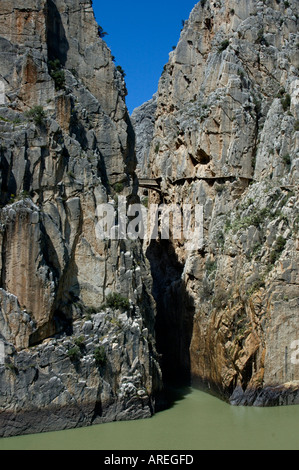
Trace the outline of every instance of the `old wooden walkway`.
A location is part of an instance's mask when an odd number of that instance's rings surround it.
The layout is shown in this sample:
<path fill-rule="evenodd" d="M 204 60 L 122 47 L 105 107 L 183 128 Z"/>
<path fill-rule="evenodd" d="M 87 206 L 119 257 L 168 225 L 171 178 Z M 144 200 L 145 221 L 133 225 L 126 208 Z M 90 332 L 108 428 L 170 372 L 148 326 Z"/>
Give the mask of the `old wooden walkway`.
<path fill-rule="evenodd" d="M 142 188 L 152 190 L 161 191 L 160 184 L 161 179 L 148 179 L 142 178 L 140 179 L 139 180 L 139 187 Z"/>

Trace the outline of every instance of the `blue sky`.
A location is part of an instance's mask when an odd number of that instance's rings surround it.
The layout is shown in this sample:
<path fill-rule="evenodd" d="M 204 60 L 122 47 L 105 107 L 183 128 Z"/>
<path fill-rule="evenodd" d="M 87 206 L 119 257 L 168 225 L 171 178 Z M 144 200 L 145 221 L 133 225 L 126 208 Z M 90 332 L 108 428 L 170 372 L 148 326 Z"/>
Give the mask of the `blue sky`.
<path fill-rule="evenodd" d="M 196 0 L 152 0 L 148 2 L 140 0 L 112 0 L 104 2 L 100 0 L 92 0 L 97 23 L 109 34 L 104 38 L 115 58 L 116 65 L 120 65 L 126 73 L 126 81 L 128 92 L 126 100 L 130 115 L 134 108 L 149 100 L 157 90 L 159 80 L 164 66 L 168 61 L 168 56 L 172 46 L 176 46 L 179 39 L 182 26 L 182 20 L 188 19 L 192 9 L 197 2 Z"/>

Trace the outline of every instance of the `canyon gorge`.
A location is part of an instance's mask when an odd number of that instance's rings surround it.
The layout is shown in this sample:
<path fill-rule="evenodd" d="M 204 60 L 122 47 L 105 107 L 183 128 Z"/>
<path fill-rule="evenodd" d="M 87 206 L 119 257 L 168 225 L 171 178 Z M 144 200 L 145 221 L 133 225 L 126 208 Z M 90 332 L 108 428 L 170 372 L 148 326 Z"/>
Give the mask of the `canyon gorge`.
<path fill-rule="evenodd" d="M 184 23 L 179 42 L 169 56 L 153 98 L 129 115 L 126 105 L 126 86 L 123 72 L 115 65 L 112 53 L 102 37 L 89 0 L 31 0 L 27 2 L 2 0 L 0 16 L 0 75 L 1 229 L 0 339 L 5 353 L 0 368 L 0 433 L 2 437 L 85 426 L 110 421 L 149 418 L 165 405 L 164 391 L 168 384 L 199 386 L 234 405 L 267 406 L 299 404 L 298 318 L 299 312 L 299 67 L 298 0 L 231 1 L 225 0 L 200 0 Z M 203 242 L 200 249 L 189 250 L 183 237 L 132 239 L 100 239 L 96 235 L 97 207 L 109 203 L 117 210 L 120 195 L 130 205 L 141 202 L 144 208 L 153 204 L 202 206 L 203 210 Z"/>

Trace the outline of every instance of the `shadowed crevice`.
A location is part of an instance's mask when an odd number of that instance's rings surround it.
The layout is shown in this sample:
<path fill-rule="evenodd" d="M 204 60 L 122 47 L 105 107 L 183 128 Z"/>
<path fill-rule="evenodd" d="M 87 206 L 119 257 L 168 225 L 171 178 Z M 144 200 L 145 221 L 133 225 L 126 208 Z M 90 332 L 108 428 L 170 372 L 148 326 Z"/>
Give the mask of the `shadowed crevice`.
<path fill-rule="evenodd" d="M 58 59 L 61 65 L 64 67 L 67 61 L 67 56 L 69 49 L 69 44 L 66 36 L 61 17 L 56 5 L 53 0 L 47 0 L 47 36 L 48 56 L 48 60 L 51 61 Z"/>
<path fill-rule="evenodd" d="M 153 279 L 153 295 L 157 304 L 156 333 L 157 350 L 161 356 L 161 366 L 163 377 L 163 381 L 165 385 L 185 386 L 191 383 L 190 345 L 193 331 L 193 324 L 194 308 L 193 301 L 186 291 L 184 280 L 182 279 L 183 265 L 179 262 L 171 241 L 167 240 L 154 241 L 153 239 L 147 251 L 147 255 L 150 262 Z"/>

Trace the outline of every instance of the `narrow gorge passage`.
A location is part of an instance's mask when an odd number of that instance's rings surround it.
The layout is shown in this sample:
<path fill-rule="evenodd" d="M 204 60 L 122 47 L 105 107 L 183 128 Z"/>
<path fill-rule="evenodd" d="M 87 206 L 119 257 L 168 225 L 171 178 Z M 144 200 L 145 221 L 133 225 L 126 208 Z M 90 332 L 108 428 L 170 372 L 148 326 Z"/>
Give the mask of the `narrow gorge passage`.
<path fill-rule="evenodd" d="M 263 407 L 299 404 L 298 338 L 299 294 L 299 71 L 298 0 L 276 0 L 252 1 L 202 0 L 194 6 L 163 69 L 155 94 L 130 115 L 126 100 L 129 90 L 122 67 L 115 64 L 115 57 L 95 16 L 96 11 L 102 23 L 102 6 L 91 0 L 27 0 L 4 0 L 1 5 L 0 26 L 0 254 L 0 437 L 31 434 L 119 421 L 143 420 L 179 401 L 170 396 L 173 391 L 184 394 L 191 387 L 205 387 L 233 405 Z M 147 207 L 154 228 L 133 219 L 132 212 L 121 213 L 137 204 L 142 216 Z M 183 219 L 183 232 L 178 236 L 174 206 L 196 212 Z M 157 217 L 151 218 L 157 205 L 170 208 L 167 224 L 159 207 Z M 196 434 L 199 426 L 196 413 L 190 412 Z M 167 231 L 172 240 L 159 240 Z M 203 232 L 196 231 L 200 222 Z M 141 75 L 142 88 L 146 77 Z M 165 24 L 170 20 L 166 11 Z"/>
<path fill-rule="evenodd" d="M 157 305 L 156 332 L 157 351 L 161 356 L 161 364 L 164 386 L 187 386 L 191 384 L 190 363 L 190 352 L 189 350 L 192 336 L 194 311 L 193 300 L 187 295 L 182 277 L 183 266 L 178 260 L 173 246 L 170 240 L 152 240 L 147 250 L 147 256 L 150 262 L 153 280 L 153 294 Z"/>

